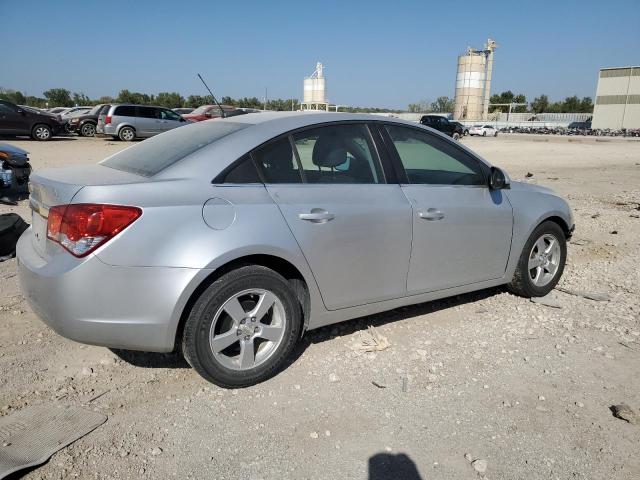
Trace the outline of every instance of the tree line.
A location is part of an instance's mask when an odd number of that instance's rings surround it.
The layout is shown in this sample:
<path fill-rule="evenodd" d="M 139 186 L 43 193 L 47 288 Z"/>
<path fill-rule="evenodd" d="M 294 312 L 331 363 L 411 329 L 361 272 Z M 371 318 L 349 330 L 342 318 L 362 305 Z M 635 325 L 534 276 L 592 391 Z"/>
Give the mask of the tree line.
<path fill-rule="evenodd" d="M 156 95 L 130 91 L 126 89 L 121 90 L 116 97 L 104 96 L 93 100 L 83 93 L 73 92 L 63 88 L 54 88 L 44 91 L 42 97 L 28 96 L 17 90 L 0 88 L 0 98 L 16 104 L 44 108 L 80 106 L 108 103 L 127 103 L 155 105 L 171 108 L 188 107 L 193 108 L 212 103 L 211 96 L 191 95 L 185 97 L 177 92 L 161 92 Z M 591 97 L 585 97 L 581 99 L 576 96 L 566 97 L 564 101 L 550 102 L 547 95 L 541 95 L 529 103 L 524 94 L 515 94 L 509 90 L 490 97 L 490 103 L 522 103 L 527 104 L 512 108 L 512 112 L 555 113 L 593 113 L 593 105 Z M 279 111 L 300 109 L 300 102 L 296 99 L 272 99 L 265 102 L 255 97 L 235 98 L 224 96 L 219 99 L 221 104 L 243 108 L 263 109 Z M 414 113 L 451 113 L 454 109 L 454 100 L 446 96 L 440 96 L 435 101 L 423 100 L 408 105 L 408 111 Z M 404 110 L 366 107 L 340 107 L 340 110 L 353 113 L 362 112 L 399 113 Z M 508 112 L 508 106 L 491 106 L 491 112 Z"/>
<path fill-rule="evenodd" d="M 185 97 L 177 92 L 161 92 L 157 95 L 130 91 L 126 89 L 121 90 L 116 97 L 104 96 L 93 100 L 83 93 L 72 92 L 63 88 L 54 88 L 44 91 L 42 97 L 26 96 L 21 92 L 15 90 L 0 88 L 0 98 L 16 104 L 44 108 L 80 106 L 115 103 L 130 103 L 148 105 L 154 105 L 172 108 L 186 107 L 193 108 L 214 103 L 210 96 L 192 95 Z M 279 111 L 300 110 L 300 103 L 298 99 L 269 99 L 265 102 L 255 97 L 234 98 L 227 96 L 217 98 L 221 104 L 242 108 L 252 108 Z M 363 107 L 341 107 L 339 111 L 356 112 L 401 112 L 397 110 Z"/>
<path fill-rule="evenodd" d="M 547 95 L 541 95 L 529 103 L 524 94 L 515 94 L 509 90 L 501 93 L 490 96 L 490 104 L 503 104 L 520 103 L 525 105 L 514 106 L 511 111 L 517 113 L 523 113 L 527 112 L 538 113 L 593 113 L 593 103 L 591 97 L 584 97 L 581 99 L 575 95 L 565 98 L 565 100 L 556 102 L 550 102 Z M 454 99 L 444 96 L 432 102 L 428 100 L 423 100 L 408 105 L 408 111 L 414 113 L 450 113 L 454 111 Z M 509 111 L 508 105 L 491 105 L 490 110 L 492 113 L 499 112 L 505 113 Z"/>

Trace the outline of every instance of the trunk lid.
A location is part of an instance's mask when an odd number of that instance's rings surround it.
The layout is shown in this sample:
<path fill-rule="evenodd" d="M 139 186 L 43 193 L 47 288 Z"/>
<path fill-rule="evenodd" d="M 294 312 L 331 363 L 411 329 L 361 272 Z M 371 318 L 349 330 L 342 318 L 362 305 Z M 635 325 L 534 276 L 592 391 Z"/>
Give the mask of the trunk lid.
<path fill-rule="evenodd" d="M 98 165 L 90 166 L 51 169 L 32 174 L 30 178 L 30 205 L 32 212 L 32 228 L 33 232 L 32 241 L 35 249 L 42 257 L 47 258 L 59 251 L 60 247 L 53 242 L 47 241 L 47 223 L 49 207 L 70 204 L 78 192 L 85 186 L 112 185 L 144 182 L 149 179 L 134 174 Z"/>

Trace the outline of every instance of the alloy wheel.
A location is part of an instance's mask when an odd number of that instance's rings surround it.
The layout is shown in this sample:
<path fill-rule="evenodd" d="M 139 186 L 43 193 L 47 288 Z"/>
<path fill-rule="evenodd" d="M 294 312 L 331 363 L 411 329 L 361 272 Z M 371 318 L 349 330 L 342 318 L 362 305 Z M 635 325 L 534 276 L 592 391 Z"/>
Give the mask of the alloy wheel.
<path fill-rule="evenodd" d="M 46 140 L 50 138 L 51 133 L 49 129 L 47 127 L 43 126 L 37 126 L 35 130 L 35 136 L 40 140 Z"/>
<path fill-rule="evenodd" d="M 559 268 L 562 253 L 558 239 L 553 235 L 548 233 L 543 235 L 535 242 L 529 255 L 528 266 L 528 270 L 530 278 L 533 284 L 538 287 L 543 287 L 553 280 Z"/>
<path fill-rule="evenodd" d="M 262 289 L 248 289 L 235 294 L 225 302 L 217 311 L 211 325 L 209 337 L 209 344 L 214 357 L 224 367 L 234 370 L 247 370 L 252 369 L 264 363 L 276 352 L 284 337 L 286 322 L 285 310 L 282 301 L 272 292 Z"/>

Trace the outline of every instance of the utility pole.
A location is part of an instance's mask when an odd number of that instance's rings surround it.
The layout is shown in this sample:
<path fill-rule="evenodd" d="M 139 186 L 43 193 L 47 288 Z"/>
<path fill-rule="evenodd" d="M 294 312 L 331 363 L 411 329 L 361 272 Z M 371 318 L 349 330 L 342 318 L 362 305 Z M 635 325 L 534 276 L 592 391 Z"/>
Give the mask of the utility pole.
<path fill-rule="evenodd" d="M 267 108 L 267 87 L 265 87 L 264 105 L 264 109 L 266 112 Z"/>

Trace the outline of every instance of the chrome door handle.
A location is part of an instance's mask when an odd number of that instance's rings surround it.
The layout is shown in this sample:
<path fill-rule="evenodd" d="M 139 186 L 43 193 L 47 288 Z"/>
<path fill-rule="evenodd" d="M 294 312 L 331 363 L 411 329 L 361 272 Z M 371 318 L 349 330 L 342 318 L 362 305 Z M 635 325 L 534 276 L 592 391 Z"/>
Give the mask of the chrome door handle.
<path fill-rule="evenodd" d="M 302 213 L 298 215 L 299 219 L 316 223 L 325 223 L 335 218 L 335 215 L 326 211 L 327 210 L 314 208 L 310 213 Z"/>
<path fill-rule="evenodd" d="M 444 212 L 443 214 L 440 210 L 434 208 L 430 208 L 425 211 L 423 210 L 418 211 L 418 216 L 422 219 L 430 221 L 439 220 L 440 220 L 445 217 L 444 216 Z"/>

